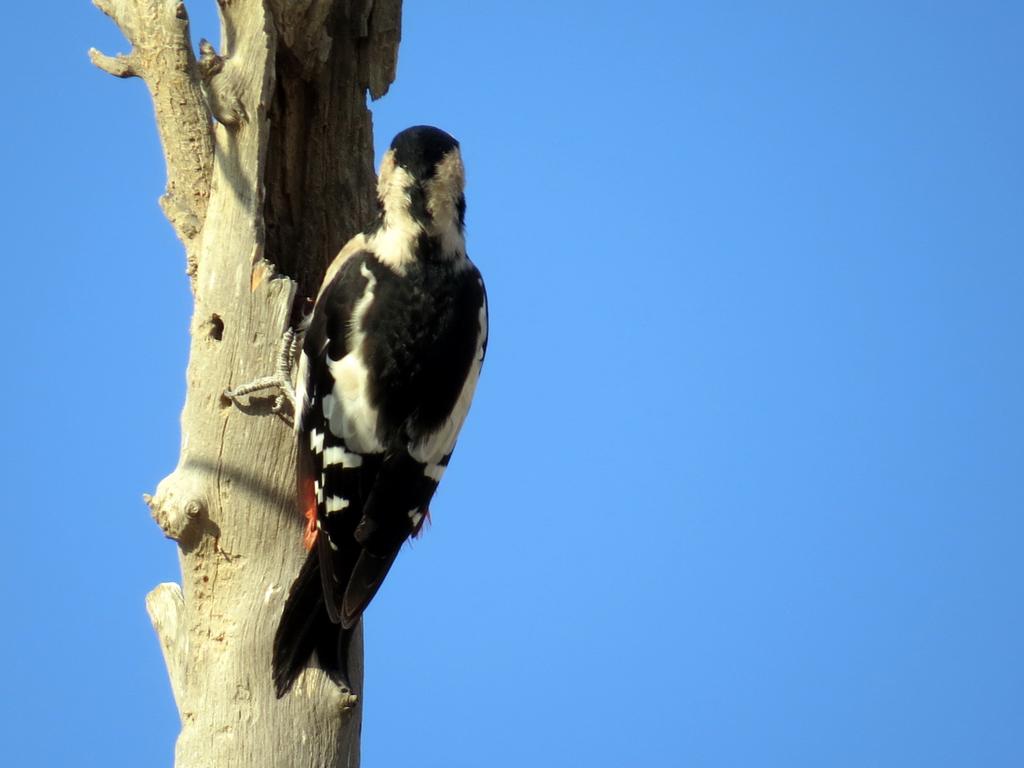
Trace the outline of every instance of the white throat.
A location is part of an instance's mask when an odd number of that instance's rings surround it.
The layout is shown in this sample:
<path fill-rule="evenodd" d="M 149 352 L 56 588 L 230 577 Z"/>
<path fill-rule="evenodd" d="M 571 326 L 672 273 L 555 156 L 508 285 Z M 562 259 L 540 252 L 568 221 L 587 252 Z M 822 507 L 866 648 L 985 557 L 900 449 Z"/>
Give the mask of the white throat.
<path fill-rule="evenodd" d="M 424 223 L 410 215 L 408 191 L 416 182 L 406 170 L 395 163 L 393 152 L 389 151 L 385 155 L 381 165 L 378 187 L 378 197 L 383 209 L 382 225 L 369 239 L 379 259 L 400 272 L 404 272 L 406 265 L 415 259 L 420 237 L 424 234 L 437 240 L 443 257 L 452 260 L 461 260 L 466 258 L 465 239 L 459 225 L 458 200 L 462 192 L 462 165 L 457 153 L 453 153 L 438 165 L 437 174 L 424 185 L 430 222 Z"/>

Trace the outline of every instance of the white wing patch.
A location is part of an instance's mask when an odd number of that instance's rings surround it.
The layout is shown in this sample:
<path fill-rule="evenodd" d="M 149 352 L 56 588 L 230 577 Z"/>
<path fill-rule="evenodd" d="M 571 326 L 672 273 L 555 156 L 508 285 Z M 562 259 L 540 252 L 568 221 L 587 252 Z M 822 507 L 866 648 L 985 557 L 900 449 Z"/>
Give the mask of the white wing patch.
<path fill-rule="evenodd" d="M 308 380 L 309 362 L 306 354 L 303 350 L 299 356 L 297 380 L 295 388 L 295 392 L 297 401 L 296 406 L 297 411 L 294 426 L 295 431 L 300 434 L 304 426 L 304 421 L 309 410 Z"/>
<path fill-rule="evenodd" d="M 351 351 L 339 360 L 325 359 L 333 381 L 332 392 L 324 397 L 322 405 L 324 417 L 332 433 L 343 441 L 352 453 L 347 455 L 382 452 L 383 448 L 377 437 L 378 412 L 369 399 L 369 372 L 362 358 L 362 348 L 365 335 L 362 329 L 362 321 L 373 301 L 377 279 L 365 264 L 361 264 L 360 272 L 367 281 L 366 290 L 354 306 L 349 330 L 349 347 Z M 339 456 L 339 462 L 345 462 L 345 457 Z"/>
<path fill-rule="evenodd" d="M 359 454 L 348 451 L 342 446 L 337 446 L 333 447 L 328 447 L 324 452 L 323 463 L 325 467 L 339 465 L 345 469 L 353 469 L 361 467 L 363 462 L 363 457 Z"/>
<path fill-rule="evenodd" d="M 331 496 L 326 499 L 325 510 L 326 514 L 330 514 L 342 511 L 347 508 L 350 504 L 349 500 L 338 496 Z"/>
<path fill-rule="evenodd" d="M 320 429 L 313 428 L 310 432 L 310 448 L 315 454 L 319 454 L 323 452 L 324 440 L 324 434 Z"/>
<path fill-rule="evenodd" d="M 325 396 L 323 402 L 324 414 L 332 434 L 344 441 L 352 451 L 363 454 L 380 452 L 384 449 L 377 437 L 378 411 L 371 403 L 368 394 L 369 372 L 359 357 L 359 351 L 355 350 L 338 361 L 328 359 L 327 363 L 334 381 L 332 394 Z"/>

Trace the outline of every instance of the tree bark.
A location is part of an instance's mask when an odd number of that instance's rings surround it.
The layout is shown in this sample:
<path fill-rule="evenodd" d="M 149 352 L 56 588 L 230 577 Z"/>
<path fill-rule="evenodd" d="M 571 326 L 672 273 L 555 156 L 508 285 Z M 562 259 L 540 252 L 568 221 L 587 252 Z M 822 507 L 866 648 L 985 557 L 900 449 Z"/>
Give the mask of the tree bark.
<path fill-rule="evenodd" d="M 119 77 L 141 77 L 151 93 L 167 167 L 167 187 L 160 204 L 183 243 L 195 302 L 179 464 L 146 500 L 163 532 L 179 544 L 183 584 L 157 585 L 146 602 L 163 651 L 182 726 L 176 747 L 176 768 L 287 766 L 358 766 L 361 701 L 343 693 L 317 669 L 307 670 L 287 697 L 275 699 L 270 673 L 271 641 L 288 589 L 304 557 L 295 493 L 294 438 L 285 421 L 273 411 L 274 397 L 249 399 L 242 410 L 223 397 L 224 390 L 272 371 L 282 335 L 315 292 L 328 262 L 349 237 L 370 221 L 375 209 L 371 119 L 364 96 L 383 96 L 395 75 L 402 0 L 218 0 L 222 29 L 220 52 L 204 41 L 195 58 L 184 4 L 175 0 L 92 0 L 119 25 L 133 48 L 124 56 L 89 52 L 98 67 Z M 362 634 L 354 641 L 349 665 L 354 687 L 362 692 Z"/>

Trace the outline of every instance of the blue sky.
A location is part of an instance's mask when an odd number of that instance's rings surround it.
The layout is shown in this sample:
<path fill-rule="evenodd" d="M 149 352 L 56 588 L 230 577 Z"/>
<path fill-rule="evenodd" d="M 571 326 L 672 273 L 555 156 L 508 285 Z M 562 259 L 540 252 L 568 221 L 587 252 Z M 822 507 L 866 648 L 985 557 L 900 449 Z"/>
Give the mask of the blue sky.
<path fill-rule="evenodd" d="M 489 356 L 472 415 L 435 504 L 429 534 L 403 554 L 368 614 L 364 765 L 477 766 L 1024 766 L 1024 565 L 1020 554 L 1024 528 L 1024 107 L 1024 7 L 1014 2 L 790 3 L 537 3 L 407 3 L 397 84 L 374 108 L 378 152 L 405 125 L 436 123 L 461 138 L 468 169 L 470 252 L 488 280 L 492 328 Z M 2 311 L 10 348 L 5 356 L 7 539 L 0 590 L 6 618 L 0 648 L 7 665 L 0 734 L 6 765 L 171 765 L 177 718 L 142 598 L 155 583 L 177 578 L 177 559 L 140 500 L 176 464 L 190 305 L 181 249 L 156 205 L 165 177 L 147 94 L 139 81 L 119 82 L 89 67 L 85 49 L 124 50 L 116 29 L 83 0 L 45 15 L 27 2 L 8 9 L 8 103 L 0 150 L 8 283 Z M 195 36 L 217 37 L 210 2 L 191 2 Z"/>

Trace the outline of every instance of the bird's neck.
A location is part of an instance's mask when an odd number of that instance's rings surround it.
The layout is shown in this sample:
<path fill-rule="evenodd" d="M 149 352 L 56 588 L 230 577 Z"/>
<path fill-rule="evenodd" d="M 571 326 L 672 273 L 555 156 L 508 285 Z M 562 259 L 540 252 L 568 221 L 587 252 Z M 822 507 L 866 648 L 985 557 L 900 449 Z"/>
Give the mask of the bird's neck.
<path fill-rule="evenodd" d="M 464 233 L 456 220 L 450 219 L 439 223 L 433 219 L 423 220 L 411 215 L 406 206 L 385 207 L 375 229 L 367 237 L 379 259 L 401 272 L 409 264 L 417 260 L 458 262 L 466 258 Z"/>

